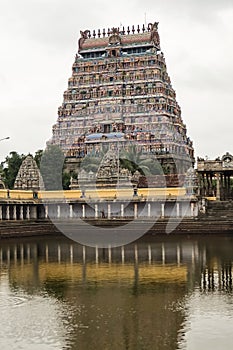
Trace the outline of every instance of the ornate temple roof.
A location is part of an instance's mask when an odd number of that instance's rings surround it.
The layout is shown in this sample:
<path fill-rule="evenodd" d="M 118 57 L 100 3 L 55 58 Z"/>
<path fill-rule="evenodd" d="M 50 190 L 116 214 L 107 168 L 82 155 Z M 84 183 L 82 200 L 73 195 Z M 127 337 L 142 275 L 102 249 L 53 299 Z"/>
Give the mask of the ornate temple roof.
<path fill-rule="evenodd" d="M 158 24 L 156 21 L 154 24 L 150 23 L 147 29 L 144 26 L 140 29 L 139 25 L 136 30 L 133 26 L 130 31 L 129 26 L 126 32 L 123 26 L 123 29 L 116 28 L 108 29 L 108 31 L 103 30 L 102 34 L 99 29 L 97 33 L 94 30 L 92 36 L 90 30 L 80 31 L 81 37 L 79 40 L 79 52 L 81 53 L 87 50 L 105 48 L 109 45 L 121 45 L 122 47 L 136 45 L 151 45 L 152 43 L 156 43 L 158 47 L 160 42 L 159 37 L 158 30 Z"/>

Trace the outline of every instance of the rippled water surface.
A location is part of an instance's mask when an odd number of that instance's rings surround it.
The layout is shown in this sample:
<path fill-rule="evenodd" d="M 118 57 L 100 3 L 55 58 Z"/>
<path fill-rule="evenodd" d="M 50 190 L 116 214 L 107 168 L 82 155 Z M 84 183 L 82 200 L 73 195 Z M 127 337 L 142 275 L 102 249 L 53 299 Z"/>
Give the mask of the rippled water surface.
<path fill-rule="evenodd" d="M 165 350 L 185 349 L 192 350 L 213 350 L 232 349 L 233 339 L 233 312 L 232 281 L 233 237 L 204 237 L 148 237 L 128 246 L 110 249 L 84 247 L 64 238 L 49 238 L 15 241 L 0 241 L 0 349 L 5 350 L 12 349 L 35 350 L 51 349 L 140 350 L 146 349 Z"/>

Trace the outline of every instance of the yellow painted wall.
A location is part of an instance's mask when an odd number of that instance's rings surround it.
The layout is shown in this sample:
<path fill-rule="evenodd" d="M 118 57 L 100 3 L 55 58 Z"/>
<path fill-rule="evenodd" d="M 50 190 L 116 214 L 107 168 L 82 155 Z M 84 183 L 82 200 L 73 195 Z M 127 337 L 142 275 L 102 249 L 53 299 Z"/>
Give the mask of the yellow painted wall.
<path fill-rule="evenodd" d="M 86 190 L 85 194 L 87 199 L 111 199 L 109 200 L 118 199 L 133 199 L 133 188 L 128 189 L 108 189 Z M 164 198 L 174 198 L 181 197 L 185 196 L 186 192 L 185 188 L 143 188 L 138 190 L 138 194 L 139 198 L 150 198 L 148 199 L 157 198 L 157 199 Z M 38 199 L 80 199 L 81 195 L 81 190 L 70 190 L 66 191 L 38 191 Z M 14 190 L 10 190 L 10 199 L 29 200 L 33 200 L 33 191 Z M 0 199 L 7 199 L 7 190 L 0 190 Z"/>
<path fill-rule="evenodd" d="M 9 191 L 10 199 L 19 199 L 32 200 L 33 198 L 33 191 L 15 190 L 11 190 Z M 7 190 L 3 189 L 5 190 L 0 190 L 0 199 L 8 199 Z"/>

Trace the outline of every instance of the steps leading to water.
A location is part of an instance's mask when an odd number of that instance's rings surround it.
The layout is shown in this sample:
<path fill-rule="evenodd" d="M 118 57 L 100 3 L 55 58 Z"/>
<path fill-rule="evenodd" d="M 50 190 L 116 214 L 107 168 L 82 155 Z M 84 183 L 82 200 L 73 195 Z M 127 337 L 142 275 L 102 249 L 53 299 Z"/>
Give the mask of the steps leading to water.
<path fill-rule="evenodd" d="M 216 219 L 217 220 L 223 218 L 229 219 L 233 219 L 233 202 L 231 201 L 223 201 L 219 202 L 208 202 L 207 209 L 207 219 L 210 218 Z"/>

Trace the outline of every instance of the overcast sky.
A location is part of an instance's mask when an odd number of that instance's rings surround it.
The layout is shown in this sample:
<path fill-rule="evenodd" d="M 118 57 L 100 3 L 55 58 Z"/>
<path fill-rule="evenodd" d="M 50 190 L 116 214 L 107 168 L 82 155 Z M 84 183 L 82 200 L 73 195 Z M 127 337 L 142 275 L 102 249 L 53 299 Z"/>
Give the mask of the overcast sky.
<path fill-rule="evenodd" d="M 194 141 L 195 156 L 214 158 L 228 152 L 233 153 L 233 29 L 233 0 L 122 0 L 114 1 L 100 0 L 96 1 L 88 0 L 82 2 L 77 0 L 1 0 L 0 27 L 1 50 L 0 59 L 0 106 L 1 128 L 0 138 L 10 135 L 10 140 L 0 142 L 0 161 L 12 150 L 26 154 L 45 147 L 45 142 L 52 137 L 52 126 L 56 121 L 58 107 L 62 104 L 63 94 L 67 87 L 77 47 L 80 30 L 106 28 L 121 25 L 143 24 L 146 18 L 147 23 L 158 21 L 161 45 L 167 64 L 168 71 L 177 94 L 177 100 L 181 107 L 183 121 L 187 125 L 188 135 Z"/>

